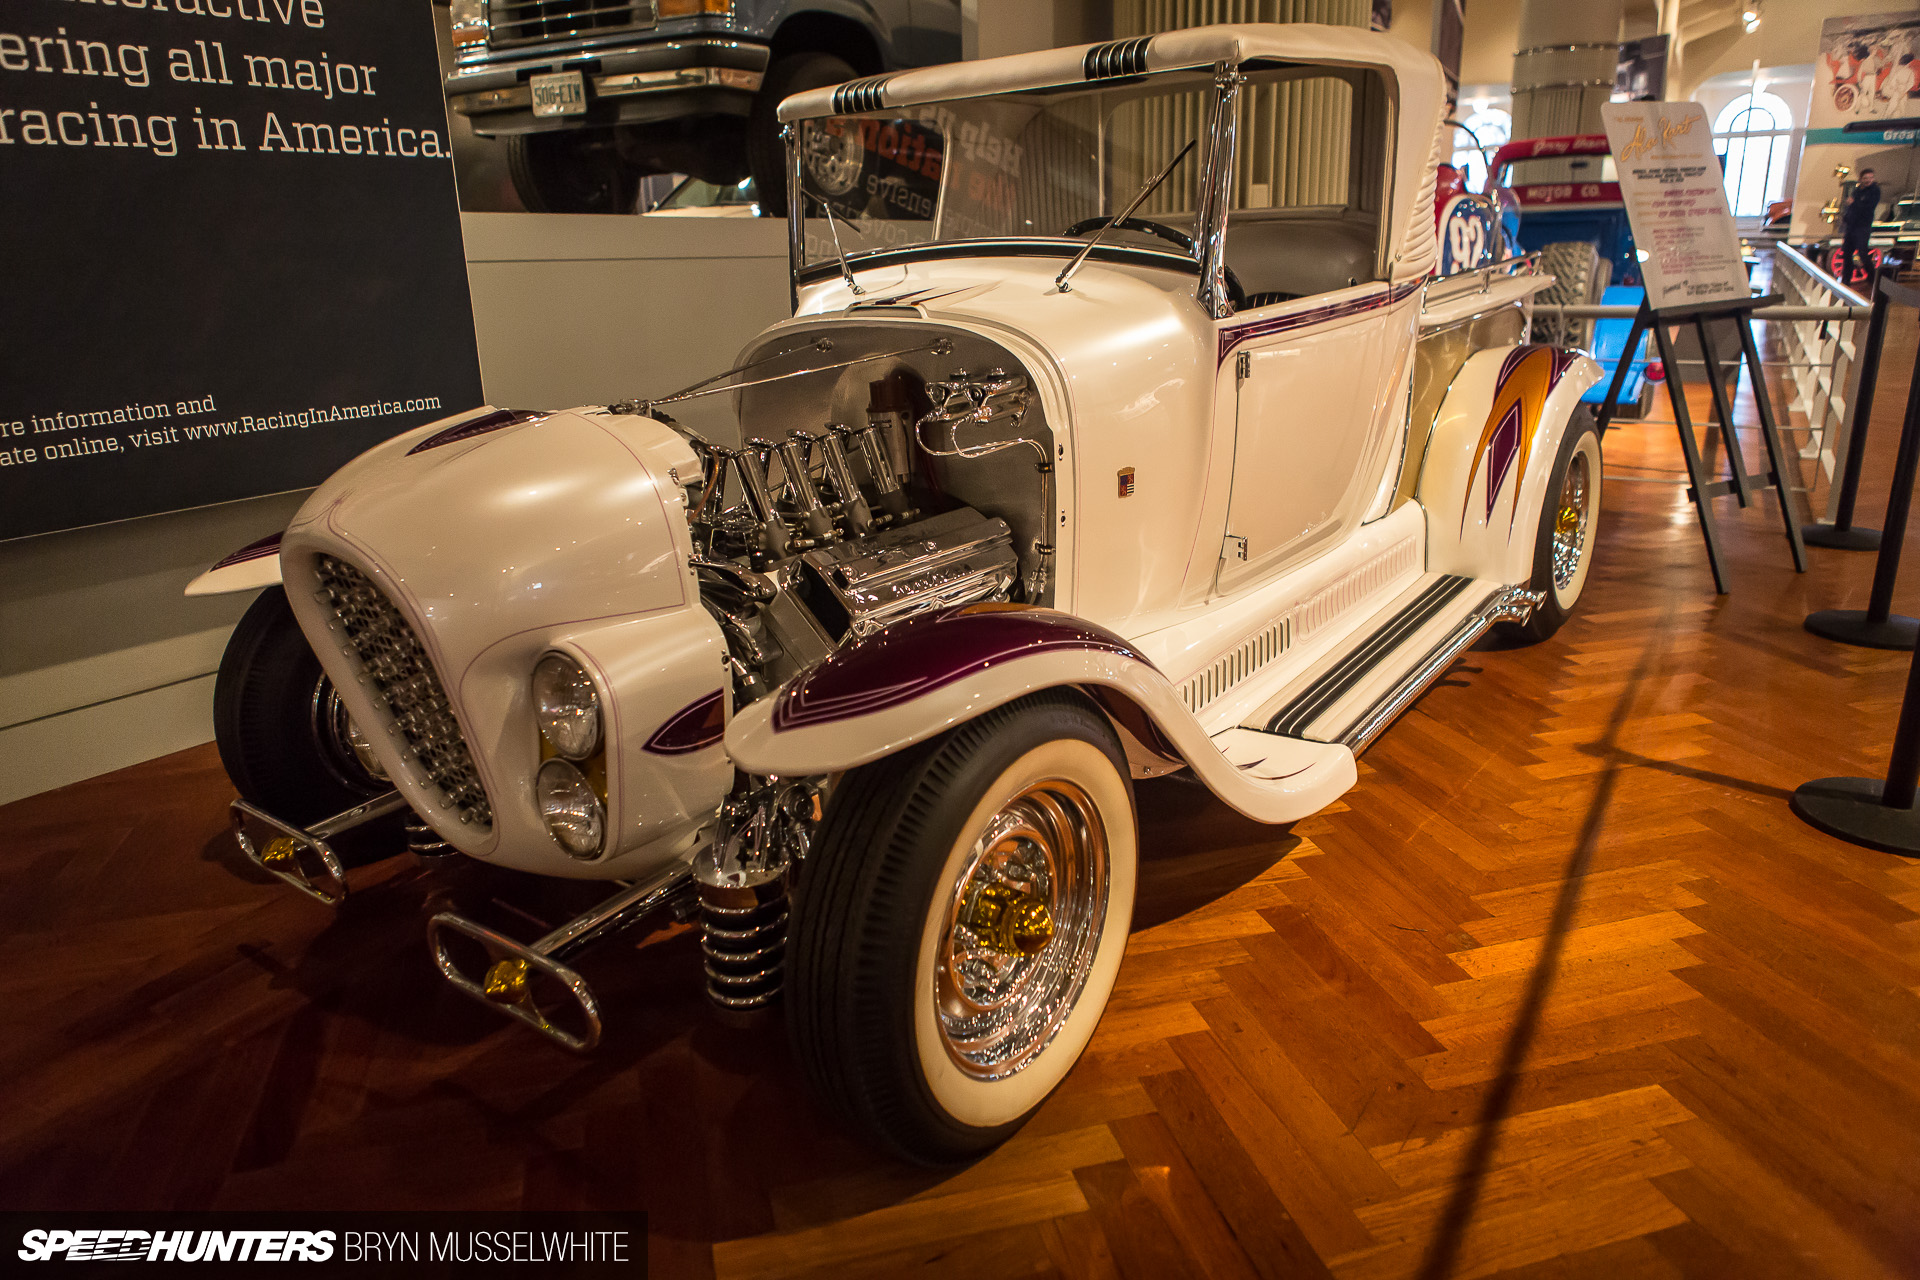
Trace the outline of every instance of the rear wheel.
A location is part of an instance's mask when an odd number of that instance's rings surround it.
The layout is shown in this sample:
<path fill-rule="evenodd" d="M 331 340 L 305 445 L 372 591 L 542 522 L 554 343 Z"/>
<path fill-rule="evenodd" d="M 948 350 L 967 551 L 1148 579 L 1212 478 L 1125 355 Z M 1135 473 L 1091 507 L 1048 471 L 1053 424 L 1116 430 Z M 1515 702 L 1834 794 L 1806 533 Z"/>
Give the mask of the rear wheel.
<path fill-rule="evenodd" d="M 1503 630 L 1524 641 L 1535 642 L 1550 638 L 1570 617 L 1585 589 L 1596 539 L 1601 497 L 1601 448 L 1593 417 L 1585 406 L 1576 407 L 1548 485 L 1536 537 L 1534 568 L 1528 587 L 1545 597 L 1528 622 L 1520 626 L 1503 625 Z"/>
<path fill-rule="evenodd" d="M 974 1156 L 1004 1141 L 1036 1110 L 1079 1058 L 1108 1000 L 1126 943 L 1134 890 L 1137 831 L 1124 755 L 1107 720 L 1078 693 L 1056 690 L 1020 699 L 916 748 L 849 773 L 836 792 L 800 883 L 790 958 L 789 1023 L 797 1054 L 816 1089 L 830 1105 L 879 1144 L 911 1159 L 934 1164 Z"/>
<path fill-rule="evenodd" d="M 243 616 L 230 639 L 216 679 L 214 713 L 216 744 L 223 764 L 241 796 L 276 817 L 302 826 L 345 809 L 390 789 L 294 618 L 282 587 L 266 589 Z"/>
<path fill-rule="evenodd" d="M 855 68 L 839 57 L 819 52 L 800 52 L 782 56 L 770 66 L 752 106 L 747 133 L 748 158 L 762 216 L 785 217 L 788 207 L 787 158 L 776 113 L 783 98 L 811 89 L 842 83 L 855 77 Z"/>
<path fill-rule="evenodd" d="M 512 135 L 508 140 L 508 166 L 515 190 L 530 212 L 626 214 L 634 213 L 641 173 L 620 155 L 610 128 Z"/>

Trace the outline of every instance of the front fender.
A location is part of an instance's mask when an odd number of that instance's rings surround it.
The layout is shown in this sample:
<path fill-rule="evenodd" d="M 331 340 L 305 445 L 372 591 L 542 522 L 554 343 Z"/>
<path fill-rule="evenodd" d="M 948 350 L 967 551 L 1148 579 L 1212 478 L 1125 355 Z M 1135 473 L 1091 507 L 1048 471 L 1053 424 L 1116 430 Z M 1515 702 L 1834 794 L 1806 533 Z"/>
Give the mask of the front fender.
<path fill-rule="evenodd" d="M 187 597 L 207 596 L 259 589 L 279 585 L 282 580 L 279 552 L 283 534 L 275 533 L 233 552 L 194 578 L 183 591 Z"/>
<path fill-rule="evenodd" d="M 1290 822 L 1318 811 L 1354 785 L 1354 757 L 1347 747 L 1268 736 L 1262 760 L 1232 764 L 1185 707 L 1167 679 L 1126 640 L 1094 624 L 1054 610 L 1005 605 L 973 605 L 912 618 L 845 646 L 761 701 L 736 713 L 724 736 L 728 754 L 740 769 L 757 774 L 805 776 L 839 772 L 892 755 L 1029 693 L 1072 685 L 1088 691 L 1122 733 L 1138 773 L 1162 772 L 1185 763 L 1221 799 L 1251 818 L 1270 823 Z"/>
<path fill-rule="evenodd" d="M 1447 391 L 1430 438 L 1417 493 L 1429 517 L 1428 570 L 1523 585 L 1531 576 L 1542 501 L 1567 427 L 1582 395 L 1603 376 L 1599 365 L 1582 352 L 1538 344 L 1482 349 L 1466 361 Z"/>
<path fill-rule="evenodd" d="M 189 598 L 258 590 L 283 583 L 279 554 L 283 533 L 274 533 L 233 552 L 191 580 L 182 593 Z M 504 411 L 487 404 L 444 417 L 415 429 L 408 438 L 420 441 L 416 449 L 454 441 L 474 433 L 506 426 L 528 415 L 520 411 Z"/>

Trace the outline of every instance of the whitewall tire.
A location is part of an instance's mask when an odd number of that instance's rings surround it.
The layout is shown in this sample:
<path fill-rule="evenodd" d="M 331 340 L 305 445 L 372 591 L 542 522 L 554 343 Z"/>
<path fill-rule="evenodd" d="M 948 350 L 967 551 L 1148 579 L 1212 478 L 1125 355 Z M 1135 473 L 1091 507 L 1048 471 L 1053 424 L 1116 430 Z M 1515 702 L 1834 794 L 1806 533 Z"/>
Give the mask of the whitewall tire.
<path fill-rule="evenodd" d="M 939 1163 L 977 1155 L 1009 1137 L 1062 1081 L 1087 1045 L 1110 996 L 1126 944 L 1135 887 L 1137 828 L 1124 754 L 1106 718 L 1077 692 L 1058 689 L 1019 700 L 900 755 L 856 770 L 837 789 L 798 888 L 788 993 L 789 1025 L 801 1063 L 825 1101 L 879 1144 L 917 1161 Z"/>
<path fill-rule="evenodd" d="M 1588 584 L 1597 537 L 1601 504 L 1602 460 L 1599 435 L 1590 412 L 1583 405 L 1574 412 L 1545 491 L 1535 543 L 1534 567 L 1528 586 L 1545 597 L 1528 622 L 1515 630 L 1521 639 L 1540 641 L 1552 636 L 1574 612 Z"/>

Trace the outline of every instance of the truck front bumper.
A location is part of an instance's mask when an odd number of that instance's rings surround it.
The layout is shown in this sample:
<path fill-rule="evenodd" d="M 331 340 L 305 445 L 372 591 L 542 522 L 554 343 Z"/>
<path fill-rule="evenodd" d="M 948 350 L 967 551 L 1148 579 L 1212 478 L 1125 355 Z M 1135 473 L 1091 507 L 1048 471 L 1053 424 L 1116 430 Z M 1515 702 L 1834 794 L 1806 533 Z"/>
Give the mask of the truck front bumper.
<path fill-rule="evenodd" d="M 767 46 L 727 37 L 694 37 L 599 49 L 563 56 L 535 56 L 462 66 L 447 77 L 446 90 L 451 110 L 468 118 L 476 134 L 492 136 L 637 123 L 697 115 L 747 115 L 770 58 Z M 535 117 L 529 80 L 532 75 L 567 70 L 581 70 L 588 94 L 586 114 Z"/>

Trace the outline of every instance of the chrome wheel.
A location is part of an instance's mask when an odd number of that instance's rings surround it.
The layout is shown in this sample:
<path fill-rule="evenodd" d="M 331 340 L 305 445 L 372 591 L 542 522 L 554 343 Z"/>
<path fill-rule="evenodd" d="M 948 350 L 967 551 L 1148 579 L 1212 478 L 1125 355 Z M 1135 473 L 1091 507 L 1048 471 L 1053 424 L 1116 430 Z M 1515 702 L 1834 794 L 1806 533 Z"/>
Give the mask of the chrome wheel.
<path fill-rule="evenodd" d="M 1095 803 L 1078 784 L 1051 778 L 1027 787 L 989 820 L 973 844 L 949 895 L 935 966 L 937 1021 L 949 1055 L 964 1074 L 979 1080 L 998 1080 L 1020 1071 L 1053 1040 L 1075 1007 L 1095 958 L 1107 914 L 1109 867 L 1108 837 Z"/>
<path fill-rule="evenodd" d="M 1572 585 L 1578 573 L 1586 547 L 1588 526 L 1591 514 L 1591 468 L 1586 452 L 1576 452 L 1571 458 L 1563 479 L 1552 531 L 1551 572 L 1555 587 L 1564 592 Z"/>

